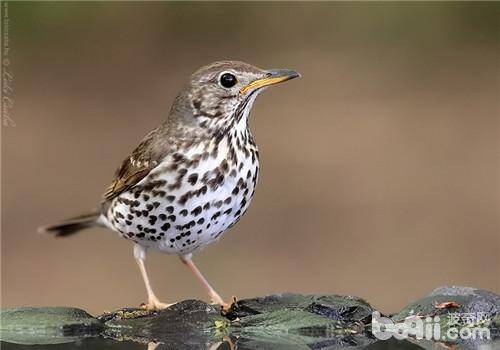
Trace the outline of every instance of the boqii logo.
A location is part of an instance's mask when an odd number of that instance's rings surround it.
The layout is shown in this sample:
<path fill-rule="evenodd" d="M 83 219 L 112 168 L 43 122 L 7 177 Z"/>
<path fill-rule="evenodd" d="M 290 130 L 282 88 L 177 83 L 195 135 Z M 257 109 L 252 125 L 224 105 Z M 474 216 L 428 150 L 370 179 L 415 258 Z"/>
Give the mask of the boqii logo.
<path fill-rule="evenodd" d="M 490 320 L 483 315 L 475 314 L 451 314 L 444 315 L 447 320 L 443 323 L 439 316 L 429 317 L 422 317 L 412 316 L 408 317 L 402 322 L 396 323 L 389 318 L 381 316 L 379 312 L 376 311 L 372 313 L 372 333 L 377 339 L 386 340 L 392 337 L 400 340 L 410 337 L 420 340 L 422 339 L 439 341 L 474 340 L 491 340 L 491 335 L 488 326 Z M 471 322 L 464 322 L 464 315 L 467 316 L 465 320 L 474 320 Z"/>

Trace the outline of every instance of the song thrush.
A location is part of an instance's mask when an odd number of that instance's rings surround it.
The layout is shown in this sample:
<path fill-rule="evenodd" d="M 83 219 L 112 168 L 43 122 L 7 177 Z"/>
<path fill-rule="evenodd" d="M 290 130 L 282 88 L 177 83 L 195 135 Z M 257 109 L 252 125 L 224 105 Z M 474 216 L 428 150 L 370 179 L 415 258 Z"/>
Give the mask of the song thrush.
<path fill-rule="evenodd" d="M 282 82 L 300 76 L 297 72 L 290 70 L 262 70 L 246 63 L 234 61 L 221 61 L 201 68 L 194 73 L 174 101 L 167 119 L 158 127 L 149 133 L 123 162 L 117 171 L 114 179 L 105 193 L 99 209 L 92 213 L 73 218 L 41 229 L 59 236 L 68 236 L 85 228 L 103 226 L 119 233 L 122 237 L 134 242 L 134 254 L 146 286 L 148 297 L 146 308 L 153 310 L 169 306 L 160 302 L 153 292 L 145 267 L 146 252 L 151 248 L 170 254 L 178 254 L 182 262 L 189 267 L 207 290 L 213 302 L 224 305 L 222 298 L 210 285 L 192 261 L 192 253 L 219 239 L 221 235 L 236 223 L 246 211 L 253 196 L 258 177 L 259 165 L 258 150 L 248 126 L 248 117 L 253 103 L 260 92 L 270 85 Z"/>

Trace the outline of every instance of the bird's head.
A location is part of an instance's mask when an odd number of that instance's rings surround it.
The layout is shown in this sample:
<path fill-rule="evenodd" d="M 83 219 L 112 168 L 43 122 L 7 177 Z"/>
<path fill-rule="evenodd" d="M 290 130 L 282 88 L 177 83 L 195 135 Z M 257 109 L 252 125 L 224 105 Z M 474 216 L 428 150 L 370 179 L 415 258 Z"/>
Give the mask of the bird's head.
<path fill-rule="evenodd" d="M 246 63 L 237 61 L 219 61 L 201 68 L 191 75 L 190 79 L 175 101 L 171 111 L 186 124 L 210 131 L 219 131 L 226 130 L 241 123 L 246 127 L 248 115 L 256 96 L 266 88 L 271 85 L 286 81 L 300 76 L 300 74 L 292 70 L 282 69 L 263 70 Z"/>

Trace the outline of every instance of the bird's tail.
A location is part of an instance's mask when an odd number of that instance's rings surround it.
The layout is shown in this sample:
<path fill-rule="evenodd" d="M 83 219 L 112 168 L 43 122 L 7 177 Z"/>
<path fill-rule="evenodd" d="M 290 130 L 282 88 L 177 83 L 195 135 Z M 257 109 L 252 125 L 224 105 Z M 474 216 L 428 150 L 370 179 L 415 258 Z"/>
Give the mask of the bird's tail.
<path fill-rule="evenodd" d="M 68 219 L 53 225 L 42 227 L 38 229 L 38 233 L 47 233 L 55 235 L 57 237 L 64 237 L 72 235 L 84 229 L 92 227 L 101 225 L 99 221 L 100 213 L 99 211 L 94 211 L 89 213 Z"/>

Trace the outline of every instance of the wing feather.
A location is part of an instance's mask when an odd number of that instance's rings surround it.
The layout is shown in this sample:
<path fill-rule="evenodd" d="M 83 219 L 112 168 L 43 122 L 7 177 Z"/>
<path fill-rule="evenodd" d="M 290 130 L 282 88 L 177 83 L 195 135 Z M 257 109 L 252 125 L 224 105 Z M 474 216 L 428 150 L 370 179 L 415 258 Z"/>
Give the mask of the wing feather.
<path fill-rule="evenodd" d="M 108 202 L 129 189 L 133 187 L 149 174 L 151 170 L 157 166 L 168 151 L 168 145 L 164 142 L 157 142 L 162 129 L 158 128 L 148 134 L 134 150 L 130 156 L 123 161 L 121 165 L 117 170 L 114 178 L 111 184 L 107 189 L 103 196 L 104 203 Z"/>

